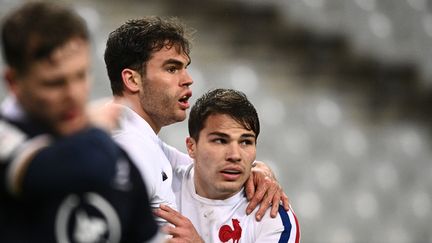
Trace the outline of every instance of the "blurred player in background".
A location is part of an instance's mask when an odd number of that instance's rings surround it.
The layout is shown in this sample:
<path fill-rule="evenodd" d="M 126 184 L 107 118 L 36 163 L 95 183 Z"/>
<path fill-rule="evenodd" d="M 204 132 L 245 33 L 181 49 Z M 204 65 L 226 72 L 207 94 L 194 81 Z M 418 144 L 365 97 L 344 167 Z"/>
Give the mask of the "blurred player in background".
<path fill-rule="evenodd" d="M 6 65 L 4 76 L 9 96 L 1 105 L 0 116 L 0 242 L 144 242 L 152 240 L 158 242 L 158 229 L 149 207 L 145 185 L 137 169 L 124 152 L 111 139 L 105 132 L 92 125 L 86 111 L 87 100 L 89 93 L 89 79 L 90 57 L 89 34 L 84 20 L 71 10 L 61 6 L 39 2 L 28 2 L 12 12 L 3 20 L 1 31 L 3 53 Z M 101 119 L 100 117 L 95 120 L 116 123 L 111 118 Z"/>

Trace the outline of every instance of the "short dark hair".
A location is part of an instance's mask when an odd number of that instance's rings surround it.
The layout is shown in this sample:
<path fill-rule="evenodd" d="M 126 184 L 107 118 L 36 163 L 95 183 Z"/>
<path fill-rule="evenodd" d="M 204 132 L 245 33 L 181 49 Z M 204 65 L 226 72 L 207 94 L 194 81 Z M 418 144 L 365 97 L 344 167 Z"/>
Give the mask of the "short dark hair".
<path fill-rule="evenodd" d="M 244 126 L 245 128 L 254 132 L 257 139 L 260 131 L 260 125 L 258 115 L 253 105 L 244 93 L 231 89 L 216 89 L 206 93 L 199 98 L 197 100 L 191 109 L 188 122 L 189 136 L 198 141 L 200 131 L 202 130 L 207 119 L 210 115 L 219 114 L 224 114 L 229 116 Z"/>
<path fill-rule="evenodd" d="M 4 58 L 7 64 L 21 72 L 26 72 L 31 62 L 43 59 L 49 57 L 56 48 L 60 47 L 73 38 L 80 38 L 87 41 L 89 40 L 89 34 L 86 23 L 77 13 L 67 7 L 45 2 L 28 2 L 10 13 L 4 18 L 1 31 L 2 37 Z"/>
<path fill-rule="evenodd" d="M 138 72 L 141 74 L 145 74 L 146 63 L 154 52 L 161 50 L 165 46 L 179 48 L 179 51 L 189 55 L 190 51 L 190 42 L 188 38 L 192 35 L 192 30 L 187 28 L 175 18 L 165 18 L 151 16 L 138 19 L 131 19 L 109 34 L 106 46 L 104 57 L 108 75 L 111 83 L 111 88 L 114 95 L 121 96 L 124 89 L 122 81 L 121 73 L 125 68 L 129 68 Z"/>

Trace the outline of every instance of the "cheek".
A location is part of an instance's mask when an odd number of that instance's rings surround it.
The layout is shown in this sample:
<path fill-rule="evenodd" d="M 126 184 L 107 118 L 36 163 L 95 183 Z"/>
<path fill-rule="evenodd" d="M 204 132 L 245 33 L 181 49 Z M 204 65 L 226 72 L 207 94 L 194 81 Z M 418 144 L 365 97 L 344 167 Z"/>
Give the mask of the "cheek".
<path fill-rule="evenodd" d="M 247 162 L 245 166 L 246 167 L 248 172 L 250 172 L 250 171 L 252 167 L 252 163 L 255 161 L 256 157 L 256 151 L 254 150 L 255 151 L 250 151 L 245 153 L 245 157 L 244 157 Z"/>
<path fill-rule="evenodd" d="M 88 101 L 89 97 L 89 96 L 91 85 L 89 81 L 86 81 L 79 85 L 78 90 L 78 102 L 86 104 L 85 103 Z"/>
<path fill-rule="evenodd" d="M 49 100 L 53 99 L 53 94 L 47 92 L 43 89 L 41 89 L 37 87 L 29 87 L 24 89 L 23 89 L 21 93 L 20 94 L 22 100 L 29 105 L 33 106 L 37 106 L 44 107 L 44 109 L 50 108 L 46 106 L 50 104 Z"/>
<path fill-rule="evenodd" d="M 256 157 L 256 149 L 254 148 L 250 148 L 243 151 L 243 158 L 245 158 L 245 161 L 253 161 L 251 162 L 255 161 Z"/>
<path fill-rule="evenodd" d="M 208 167 L 211 163 L 210 158 L 211 160 L 211 155 L 210 157 L 208 153 L 196 153 L 195 156 L 196 161 L 200 161 L 201 166 L 204 167 Z"/>
<path fill-rule="evenodd" d="M 195 154 L 196 160 L 196 161 L 200 161 L 200 166 L 207 170 L 207 172 L 208 172 L 218 164 L 218 161 L 222 160 L 220 158 L 222 153 L 219 150 L 219 154 L 216 150 L 216 152 L 209 149 L 203 149 L 205 150 L 200 150 L 201 152 Z"/>
<path fill-rule="evenodd" d="M 36 93 L 35 98 L 39 103 L 44 105 L 48 108 L 56 107 L 57 106 L 61 104 L 62 97 L 64 97 L 64 96 L 61 91 L 57 90 L 43 90 L 43 91 Z"/>
<path fill-rule="evenodd" d="M 36 109 L 35 113 L 36 112 L 43 115 L 44 116 L 50 117 L 57 116 L 65 107 L 65 102 L 64 98 L 65 96 L 61 89 L 53 89 L 51 90 L 47 89 L 43 89 L 45 90 L 41 90 L 34 95 L 33 100 L 32 99 L 33 104 L 30 104 Z M 44 107 L 44 109 L 40 109 L 37 107 Z M 80 92 L 79 96 L 83 95 Z"/>
<path fill-rule="evenodd" d="M 153 81 L 146 80 L 142 85 L 142 87 L 140 91 L 140 96 L 141 101 L 145 107 L 153 107 L 157 106 L 161 104 L 161 100 L 163 100 L 165 95 L 167 95 L 163 92 L 166 92 L 166 88 L 160 87 L 156 85 Z"/>

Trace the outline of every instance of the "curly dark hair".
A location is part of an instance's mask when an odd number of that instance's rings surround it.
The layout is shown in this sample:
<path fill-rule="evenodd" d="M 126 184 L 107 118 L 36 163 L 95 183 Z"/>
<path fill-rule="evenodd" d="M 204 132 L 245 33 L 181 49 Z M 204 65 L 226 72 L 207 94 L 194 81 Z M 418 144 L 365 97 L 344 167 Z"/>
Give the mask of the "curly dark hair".
<path fill-rule="evenodd" d="M 189 39 L 193 32 L 193 29 L 186 29 L 184 25 L 175 18 L 164 18 L 151 16 L 138 19 L 129 20 L 118 28 L 109 34 L 106 46 L 104 57 L 107 71 L 111 84 L 111 88 L 114 95 L 121 96 L 124 89 L 122 81 L 121 72 L 126 68 L 132 69 L 144 75 L 146 71 L 146 64 L 154 52 L 161 50 L 165 46 L 178 48 L 178 52 L 183 52 L 189 56 L 190 50 L 190 43 Z"/>

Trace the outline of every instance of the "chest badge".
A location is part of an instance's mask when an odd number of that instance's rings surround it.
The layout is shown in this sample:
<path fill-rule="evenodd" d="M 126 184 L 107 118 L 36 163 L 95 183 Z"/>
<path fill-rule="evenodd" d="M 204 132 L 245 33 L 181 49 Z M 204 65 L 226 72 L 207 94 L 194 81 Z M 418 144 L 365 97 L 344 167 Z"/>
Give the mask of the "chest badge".
<path fill-rule="evenodd" d="M 231 226 L 227 225 L 223 225 L 219 230 L 219 239 L 223 242 L 227 242 L 231 239 L 233 240 L 232 243 L 238 243 L 241 237 L 242 229 L 240 225 L 240 223 L 238 219 L 232 219 L 233 227 L 232 229 Z"/>

